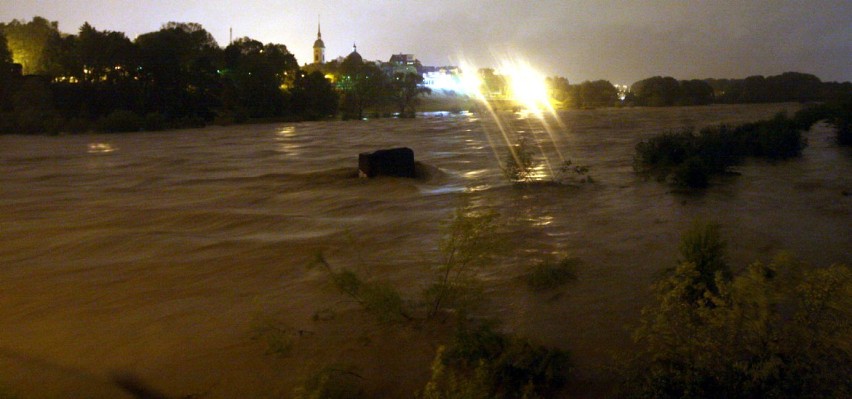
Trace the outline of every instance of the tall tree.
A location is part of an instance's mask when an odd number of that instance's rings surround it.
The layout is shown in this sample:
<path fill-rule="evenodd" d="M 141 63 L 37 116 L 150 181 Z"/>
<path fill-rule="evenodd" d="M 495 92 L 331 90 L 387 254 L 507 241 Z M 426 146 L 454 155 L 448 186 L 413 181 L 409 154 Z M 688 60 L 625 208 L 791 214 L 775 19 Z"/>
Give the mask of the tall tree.
<path fill-rule="evenodd" d="M 248 111 L 254 117 L 278 116 L 286 112 L 285 105 L 285 93 L 283 89 L 288 81 L 293 78 L 298 70 L 298 64 L 294 56 L 287 50 L 286 46 L 279 44 L 264 44 L 251 38 L 245 37 L 235 41 L 224 50 L 226 71 L 224 75 L 238 97 L 237 103 Z"/>
<path fill-rule="evenodd" d="M 579 94 L 582 103 L 581 106 L 591 108 L 613 106 L 618 99 L 618 91 L 609 81 L 603 80 L 598 80 L 596 81 L 586 81 L 580 84 L 579 90 Z"/>
<path fill-rule="evenodd" d="M 631 87 L 631 92 L 634 94 L 637 104 L 647 106 L 674 106 L 681 96 L 681 88 L 679 82 L 671 77 L 666 77 L 657 76 L 635 82 Z"/>
<path fill-rule="evenodd" d="M 422 85 L 423 83 L 423 76 L 419 74 L 409 73 L 395 73 L 390 83 L 390 95 L 399 110 L 399 116 L 403 118 L 409 117 L 412 118 L 416 115 L 416 107 L 420 96 L 431 93 L 431 89 Z"/>
<path fill-rule="evenodd" d="M 81 66 L 80 81 L 91 82 L 101 81 L 111 83 L 131 77 L 135 72 L 135 55 L 136 49 L 132 42 L 122 32 L 99 31 L 86 22 L 81 26 L 77 39 L 77 51 Z"/>
<path fill-rule="evenodd" d="M 342 106 L 345 117 L 363 119 L 365 109 L 382 104 L 387 97 L 388 89 L 388 78 L 382 69 L 373 63 L 366 63 L 361 60 L 359 55 L 356 60 L 351 54 L 341 65 L 341 78 L 339 86 L 343 92 Z"/>
<path fill-rule="evenodd" d="M 189 117 L 211 118 L 213 113 L 212 109 L 217 106 L 219 93 L 221 88 L 216 66 L 221 51 L 212 36 L 198 24 L 169 22 L 158 31 L 139 36 L 136 40 L 139 51 L 141 68 L 140 77 L 146 86 L 146 112 L 159 112 L 170 118 Z"/>
<path fill-rule="evenodd" d="M 314 71 L 308 74 L 302 73 L 298 73 L 291 90 L 293 106 L 293 111 L 300 117 L 307 120 L 316 120 L 335 115 L 337 111 L 339 97 L 331 82 L 319 71 Z"/>
<path fill-rule="evenodd" d="M 7 41 L 1 29 L 0 32 L 0 112 L 2 112 L 8 108 L 11 107 L 10 98 L 12 90 L 11 87 L 11 82 L 13 77 L 12 64 L 12 56 L 7 46 Z M 0 130 L 2 130 L 2 126 L 0 126 Z"/>
<path fill-rule="evenodd" d="M 33 74 L 50 75 L 56 73 L 56 63 L 57 59 L 56 48 L 61 38 L 58 29 L 58 22 L 51 22 L 41 17 L 36 16 L 29 22 L 14 20 L 7 24 L 0 24 L 0 28 L 5 35 L 14 60 L 23 65 L 23 74 Z"/>

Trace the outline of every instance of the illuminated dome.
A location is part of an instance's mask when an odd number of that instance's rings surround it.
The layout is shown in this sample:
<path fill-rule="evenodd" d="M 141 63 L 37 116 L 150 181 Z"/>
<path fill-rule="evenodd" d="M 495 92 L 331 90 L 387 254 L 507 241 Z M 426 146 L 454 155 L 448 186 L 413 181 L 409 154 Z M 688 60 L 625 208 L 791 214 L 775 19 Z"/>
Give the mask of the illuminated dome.
<path fill-rule="evenodd" d="M 325 48 L 324 43 L 321 38 L 318 38 L 315 42 L 313 46 L 313 48 Z"/>

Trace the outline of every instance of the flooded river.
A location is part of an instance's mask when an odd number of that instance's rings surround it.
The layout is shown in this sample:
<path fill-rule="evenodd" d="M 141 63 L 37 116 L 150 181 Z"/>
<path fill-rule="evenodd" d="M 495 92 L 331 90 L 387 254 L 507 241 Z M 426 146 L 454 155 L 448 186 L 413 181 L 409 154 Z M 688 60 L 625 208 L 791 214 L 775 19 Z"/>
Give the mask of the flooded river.
<path fill-rule="evenodd" d="M 513 253 L 481 271 L 490 300 L 488 316 L 499 317 L 507 330 L 572 351 L 578 381 L 598 378 L 615 353 L 630 349 L 630 327 L 649 298 L 647 288 L 658 271 L 674 265 L 678 236 L 695 217 L 719 222 L 729 243 L 731 261 L 737 268 L 785 250 L 815 266 L 852 262 L 852 152 L 833 145 L 831 128 L 818 124 L 808 133 L 809 145 L 801 159 L 776 163 L 750 161 L 703 193 L 678 192 L 661 183 L 639 179 L 631 170 L 633 149 L 638 141 L 668 129 L 764 119 L 795 104 L 646 109 L 642 108 L 561 112 L 561 126 L 551 119 L 552 136 L 537 119 L 520 114 L 502 115 L 500 125 L 488 116 L 428 114 L 413 120 L 384 119 L 356 122 L 327 122 L 220 127 L 169 132 L 49 137 L 0 136 L 0 392 L 24 398 L 85 397 L 129 397 L 115 382 L 131 378 L 171 397 L 287 397 L 302 378 L 327 365 L 353 367 L 373 391 L 399 397 L 424 386 L 440 332 L 423 327 L 392 327 L 375 322 L 331 287 L 321 271 L 307 267 L 320 252 L 335 266 L 353 268 L 369 279 L 390 282 L 413 297 L 429 282 L 446 221 L 466 197 L 473 206 L 497 210 L 511 234 Z M 508 132 L 531 134 L 554 165 L 563 158 L 588 167 L 593 184 L 513 186 L 502 177 L 499 161 L 506 153 L 499 127 Z M 409 146 L 430 175 L 419 179 L 382 178 L 370 180 L 354 178 L 358 152 L 398 146 Z M 565 254 L 582 259 L 577 281 L 558 294 L 531 293 L 520 279 L 526 267 L 547 254 Z M 274 325 L 290 343 L 285 354 L 270 354 L 260 329 Z"/>

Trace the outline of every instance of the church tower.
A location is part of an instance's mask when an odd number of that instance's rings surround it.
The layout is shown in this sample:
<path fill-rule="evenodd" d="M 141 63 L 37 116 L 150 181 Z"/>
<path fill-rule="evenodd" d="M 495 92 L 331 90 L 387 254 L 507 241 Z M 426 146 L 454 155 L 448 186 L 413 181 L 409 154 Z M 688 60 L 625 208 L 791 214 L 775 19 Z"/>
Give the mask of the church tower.
<path fill-rule="evenodd" d="M 313 46 L 314 64 L 321 64 L 325 63 L 325 48 L 324 43 L 321 38 L 321 33 L 319 19 L 318 21 L 318 30 L 317 39 Z"/>

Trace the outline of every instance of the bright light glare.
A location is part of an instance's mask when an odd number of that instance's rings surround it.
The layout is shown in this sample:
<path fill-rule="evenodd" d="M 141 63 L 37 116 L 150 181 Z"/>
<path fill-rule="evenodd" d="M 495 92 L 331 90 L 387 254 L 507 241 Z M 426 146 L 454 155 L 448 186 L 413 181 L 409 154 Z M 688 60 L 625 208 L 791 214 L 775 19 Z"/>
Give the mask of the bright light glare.
<path fill-rule="evenodd" d="M 500 70 L 507 78 L 512 99 L 531 111 L 536 111 L 549 110 L 551 108 L 545 76 L 534 69 L 528 62 L 521 60 L 506 60 L 500 65 Z"/>
<path fill-rule="evenodd" d="M 484 101 L 485 97 L 482 91 L 482 87 L 483 83 L 479 77 L 478 70 L 476 67 L 466 62 L 461 62 L 460 65 L 461 73 L 459 75 L 464 92 L 480 101 Z"/>
<path fill-rule="evenodd" d="M 506 99 L 511 100 L 535 114 L 545 110 L 554 112 L 546 83 L 546 77 L 535 69 L 525 60 L 510 57 L 506 57 L 498 62 L 498 67 L 495 72 L 505 80 L 507 85 Z M 486 101 L 494 98 L 494 93 L 489 93 L 484 90 L 483 83 L 479 74 L 479 68 L 462 60 L 460 64 L 462 72 L 460 76 L 461 84 L 468 95 L 482 101 Z"/>

